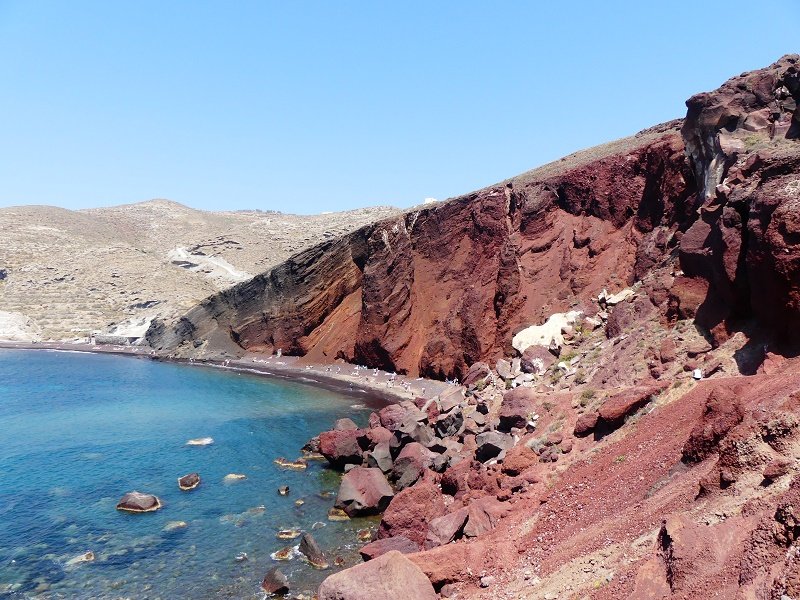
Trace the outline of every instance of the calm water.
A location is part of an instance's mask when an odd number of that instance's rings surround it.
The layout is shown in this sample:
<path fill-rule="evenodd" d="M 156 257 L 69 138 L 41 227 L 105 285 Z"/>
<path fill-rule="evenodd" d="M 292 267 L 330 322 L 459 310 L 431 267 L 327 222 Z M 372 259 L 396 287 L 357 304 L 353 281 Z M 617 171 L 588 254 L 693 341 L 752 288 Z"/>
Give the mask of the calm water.
<path fill-rule="evenodd" d="M 311 463 L 306 472 L 281 471 L 272 461 L 279 456 L 294 459 L 305 441 L 343 415 L 364 421 L 368 412 L 353 407 L 364 400 L 298 384 L 217 371 L 122 357 L 36 351 L 0 351 L 0 596 L 12 589 L 11 598 L 259 598 L 259 583 L 266 569 L 279 564 L 298 590 L 312 590 L 330 571 L 317 571 L 299 559 L 277 563 L 268 555 L 296 542 L 276 539 L 277 530 L 296 526 L 310 531 L 315 522 L 326 523 L 312 532 L 331 557 L 344 556 L 347 565 L 356 562 L 356 530 L 375 526 L 375 521 L 328 522 L 325 515 L 335 499 L 326 495 L 338 488 L 339 476 L 319 463 Z M 165 507 L 156 513 L 133 515 L 114 510 L 120 495 L 133 489 L 158 495 Z M 203 483 L 193 492 L 180 492 L 175 479 L 194 470 L 200 473 Z M 68 567 L 67 561 L 90 550 L 96 561 Z M 213 436 L 213 446 L 185 447 L 187 439 Z M 247 480 L 232 484 L 222 483 L 227 473 L 245 473 Z M 186 521 L 187 527 L 170 532 L 164 529 L 172 521 Z M 280 485 L 290 485 L 291 494 L 284 498 L 276 492 Z M 246 551 L 249 560 L 236 563 L 235 555 Z"/>

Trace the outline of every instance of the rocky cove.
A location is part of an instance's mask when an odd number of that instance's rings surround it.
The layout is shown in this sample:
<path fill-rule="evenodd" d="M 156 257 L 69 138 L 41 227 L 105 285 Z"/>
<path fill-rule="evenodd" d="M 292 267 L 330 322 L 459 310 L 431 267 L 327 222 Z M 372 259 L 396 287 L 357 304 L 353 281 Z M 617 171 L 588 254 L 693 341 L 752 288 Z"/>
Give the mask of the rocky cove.
<path fill-rule="evenodd" d="M 308 248 L 267 271 L 210 296 L 177 319 L 154 320 L 146 333 L 147 351 L 162 360 L 268 372 L 388 394 L 395 402 L 355 413 L 348 406 L 305 423 L 306 464 L 285 447 L 283 466 L 307 464 L 293 479 L 257 488 L 288 501 L 313 471 L 326 479 L 324 526 L 303 540 L 305 555 L 321 569 L 293 573 L 296 563 L 258 562 L 245 576 L 251 594 L 260 581 L 264 592 L 338 600 L 429 598 L 729 598 L 782 600 L 799 598 L 800 382 L 799 346 L 800 240 L 797 215 L 800 204 L 800 56 L 788 55 L 766 68 L 736 76 L 717 89 L 690 97 L 685 118 L 655 126 L 631 137 L 577 153 L 474 193 L 383 219 Z M 255 483 L 250 474 L 280 466 L 260 455 L 242 469 L 229 466 L 211 481 L 231 475 L 230 490 Z M 352 560 L 339 553 L 344 542 L 324 538 L 336 523 L 351 527 L 361 519 L 373 519 L 374 540 L 358 527 L 348 532 Z M 176 478 L 201 468 L 186 463 L 165 479 L 177 494 Z M 171 509 L 168 497 L 164 510 L 130 517 L 138 527 Z M 249 523 L 246 506 L 225 521 Z M 280 559 L 295 556 L 288 546 L 271 553 Z M 316 591 L 304 589 L 310 572 L 320 584 Z M 282 406 L 301 419 L 304 404 Z M 140 476 L 161 499 L 155 478 Z M 214 583 L 217 594 L 242 592 Z M 174 571 L 188 586 L 183 565 Z M 287 532 L 309 528 L 293 522 Z"/>
<path fill-rule="evenodd" d="M 352 515 L 382 513 L 377 539 L 360 549 L 366 562 L 329 576 L 318 591 L 321 599 L 437 597 L 480 598 L 800 598 L 796 575 L 798 430 L 797 311 L 798 269 L 797 210 L 800 56 L 788 55 L 769 67 L 732 78 L 717 90 L 690 97 L 685 118 L 648 129 L 632 137 L 579 153 L 471 194 L 380 221 L 304 251 L 274 269 L 208 298 L 174 322 L 153 322 L 146 338 L 159 353 L 178 358 L 233 360 L 251 353 L 268 356 L 278 349 L 311 362 L 344 361 L 415 377 L 458 380 L 463 384 L 430 397 L 414 397 L 372 413 L 365 428 L 341 421 L 310 445 L 344 474 L 336 504 Z"/>

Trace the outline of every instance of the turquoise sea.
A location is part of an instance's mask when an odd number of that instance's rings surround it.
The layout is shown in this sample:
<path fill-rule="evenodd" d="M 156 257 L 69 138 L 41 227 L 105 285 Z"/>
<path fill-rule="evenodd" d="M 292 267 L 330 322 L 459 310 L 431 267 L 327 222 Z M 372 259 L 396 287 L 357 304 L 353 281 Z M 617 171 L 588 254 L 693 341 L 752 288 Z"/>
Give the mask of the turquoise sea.
<path fill-rule="evenodd" d="M 364 423 L 368 413 L 363 395 L 349 396 L 288 381 L 125 357 L 58 352 L 0 350 L 0 597 L 92 599 L 263 598 L 258 583 L 270 567 L 280 565 L 297 591 L 312 591 L 331 570 L 317 571 L 297 557 L 284 563 L 271 560 L 270 553 L 299 542 L 276 539 L 277 530 L 294 527 L 311 531 L 332 561 L 341 556 L 346 566 L 357 562 L 357 530 L 376 527 L 375 520 L 328 521 L 325 515 L 334 502 L 340 476 L 316 461 L 305 472 L 283 471 L 272 462 L 276 457 L 297 458 L 305 441 L 344 415 Z M 125 514 L 114 509 L 119 497 L 131 489 L 159 495 L 165 507 L 154 514 Z M 199 488 L 185 493 L 177 487 L 177 477 L 196 471 L 203 478 Z M 200 447 L 185 446 L 187 439 L 212 436 L 214 444 Z M 96 560 L 68 566 L 70 560 L 91 550 Z M 243 473 L 248 478 L 235 484 L 222 482 L 227 473 Z M 277 494 L 282 484 L 291 487 L 288 497 Z M 187 526 L 170 530 L 170 522 L 183 521 Z M 238 553 L 247 553 L 247 560 L 236 562 Z"/>

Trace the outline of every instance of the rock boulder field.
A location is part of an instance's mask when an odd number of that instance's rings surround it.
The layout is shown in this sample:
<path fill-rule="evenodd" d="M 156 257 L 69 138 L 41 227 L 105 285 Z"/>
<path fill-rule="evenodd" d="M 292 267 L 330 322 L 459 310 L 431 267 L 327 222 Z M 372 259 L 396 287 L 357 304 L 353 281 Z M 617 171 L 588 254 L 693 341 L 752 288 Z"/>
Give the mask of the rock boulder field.
<path fill-rule="evenodd" d="M 351 517 L 383 513 L 376 538 L 360 550 L 366 562 L 331 574 L 320 587 L 319 598 L 576 598 L 611 599 L 800 598 L 800 491 L 800 56 L 789 54 L 767 68 L 736 76 L 718 89 L 689 98 L 686 118 L 647 129 L 632 137 L 581 152 L 472 194 L 407 211 L 305 250 L 275 268 L 209 297 L 178 320 L 156 322 L 146 335 L 153 348 L 169 356 L 207 358 L 282 351 L 312 362 L 350 362 L 409 375 L 449 380 L 434 393 L 414 395 L 371 414 L 365 428 L 343 419 L 319 436 L 317 447 L 332 468 L 345 471 L 336 504 Z"/>

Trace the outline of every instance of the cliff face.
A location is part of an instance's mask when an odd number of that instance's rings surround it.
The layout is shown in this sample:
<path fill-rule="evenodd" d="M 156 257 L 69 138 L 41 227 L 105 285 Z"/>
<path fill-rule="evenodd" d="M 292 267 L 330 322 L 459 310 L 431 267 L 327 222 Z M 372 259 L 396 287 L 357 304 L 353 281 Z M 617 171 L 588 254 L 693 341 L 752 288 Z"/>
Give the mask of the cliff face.
<path fill-rule="evenodd" d="M 156 324 L 147 335 L 152 345 L 160 350 L 201 352 L 207 348 L 231 352 L 281 350 L 285 353 L 302 354 L 320 360 L 337 358 L 401 372 L 436 377 L 462 377 L 473 362 L 497 358 L 510 348 L 512 333 L 570 304 L 585 304 L 605 286 L 624 286 L 670 251 L 666 244 L 673 232 L 687 222 L 690 213 L 686 202 L 694 187 L 676 122 L 629 140 L 625 149 L 594 159 L 578 156 L 577 165 L 540 178 L 536 173 L 498 186 L 367 226 L 339 239 L 311 248 L 272 270 L 205 300 L 173 326 Z"/>
<path fill-rule="evenodd" d="M 699 324 L 709 329 L 717 341 L 723 341 L 740 322 L 751 319 L 785 339 L 795 335 L 800 325 L 800 220 L 797 215 L 800 204 L 800 156 L 798 141 L 800 134 L 800 56 L 786 56 L 770 67 L 731 79 L 714 92 L 695 95 L 687 102 L 688 112 L 682 131 L 696 179 L 701 184 L 698 196 L 699 215 L 680 242 L 680 264 L 686 276 L 675 283 L 674 295 L 685 316 L 695 316 Z"/>
<path fill-rule="evenodd" d="M 473 362 L 493 360 L 511 352 L 510 341 L 516 331 L 570 307 L 585 308 L 603 287 L 614 290 L 652 277 L 654 268 L 668 266 L 678 249 L 683 275 L 674 280 L 669 269 L 661 270 L 658 284 L 649 284 L 650 299 L 668 316 L 694 317 L 721 339 L 739 319 L 753 317 L 787 332 L 798 326 L 800 236 L 798 172 L 798 56 L 789 56 L 768 68 L 732 79 L 716 91 L 691 98 L 686 121 L 669 123 L 608 147 L 583 152 L 491 188 L 366 226 L 349 235 L 311 248 L 272 270 L 207 299 L 175 324 L 155 324 L 147 339 L 157 350 L 196 355 L 224 350 L 231 354 L 278 349 L 318 360 L 343 359 L 399 372 L 440 378 L 462 377 Z"/>

